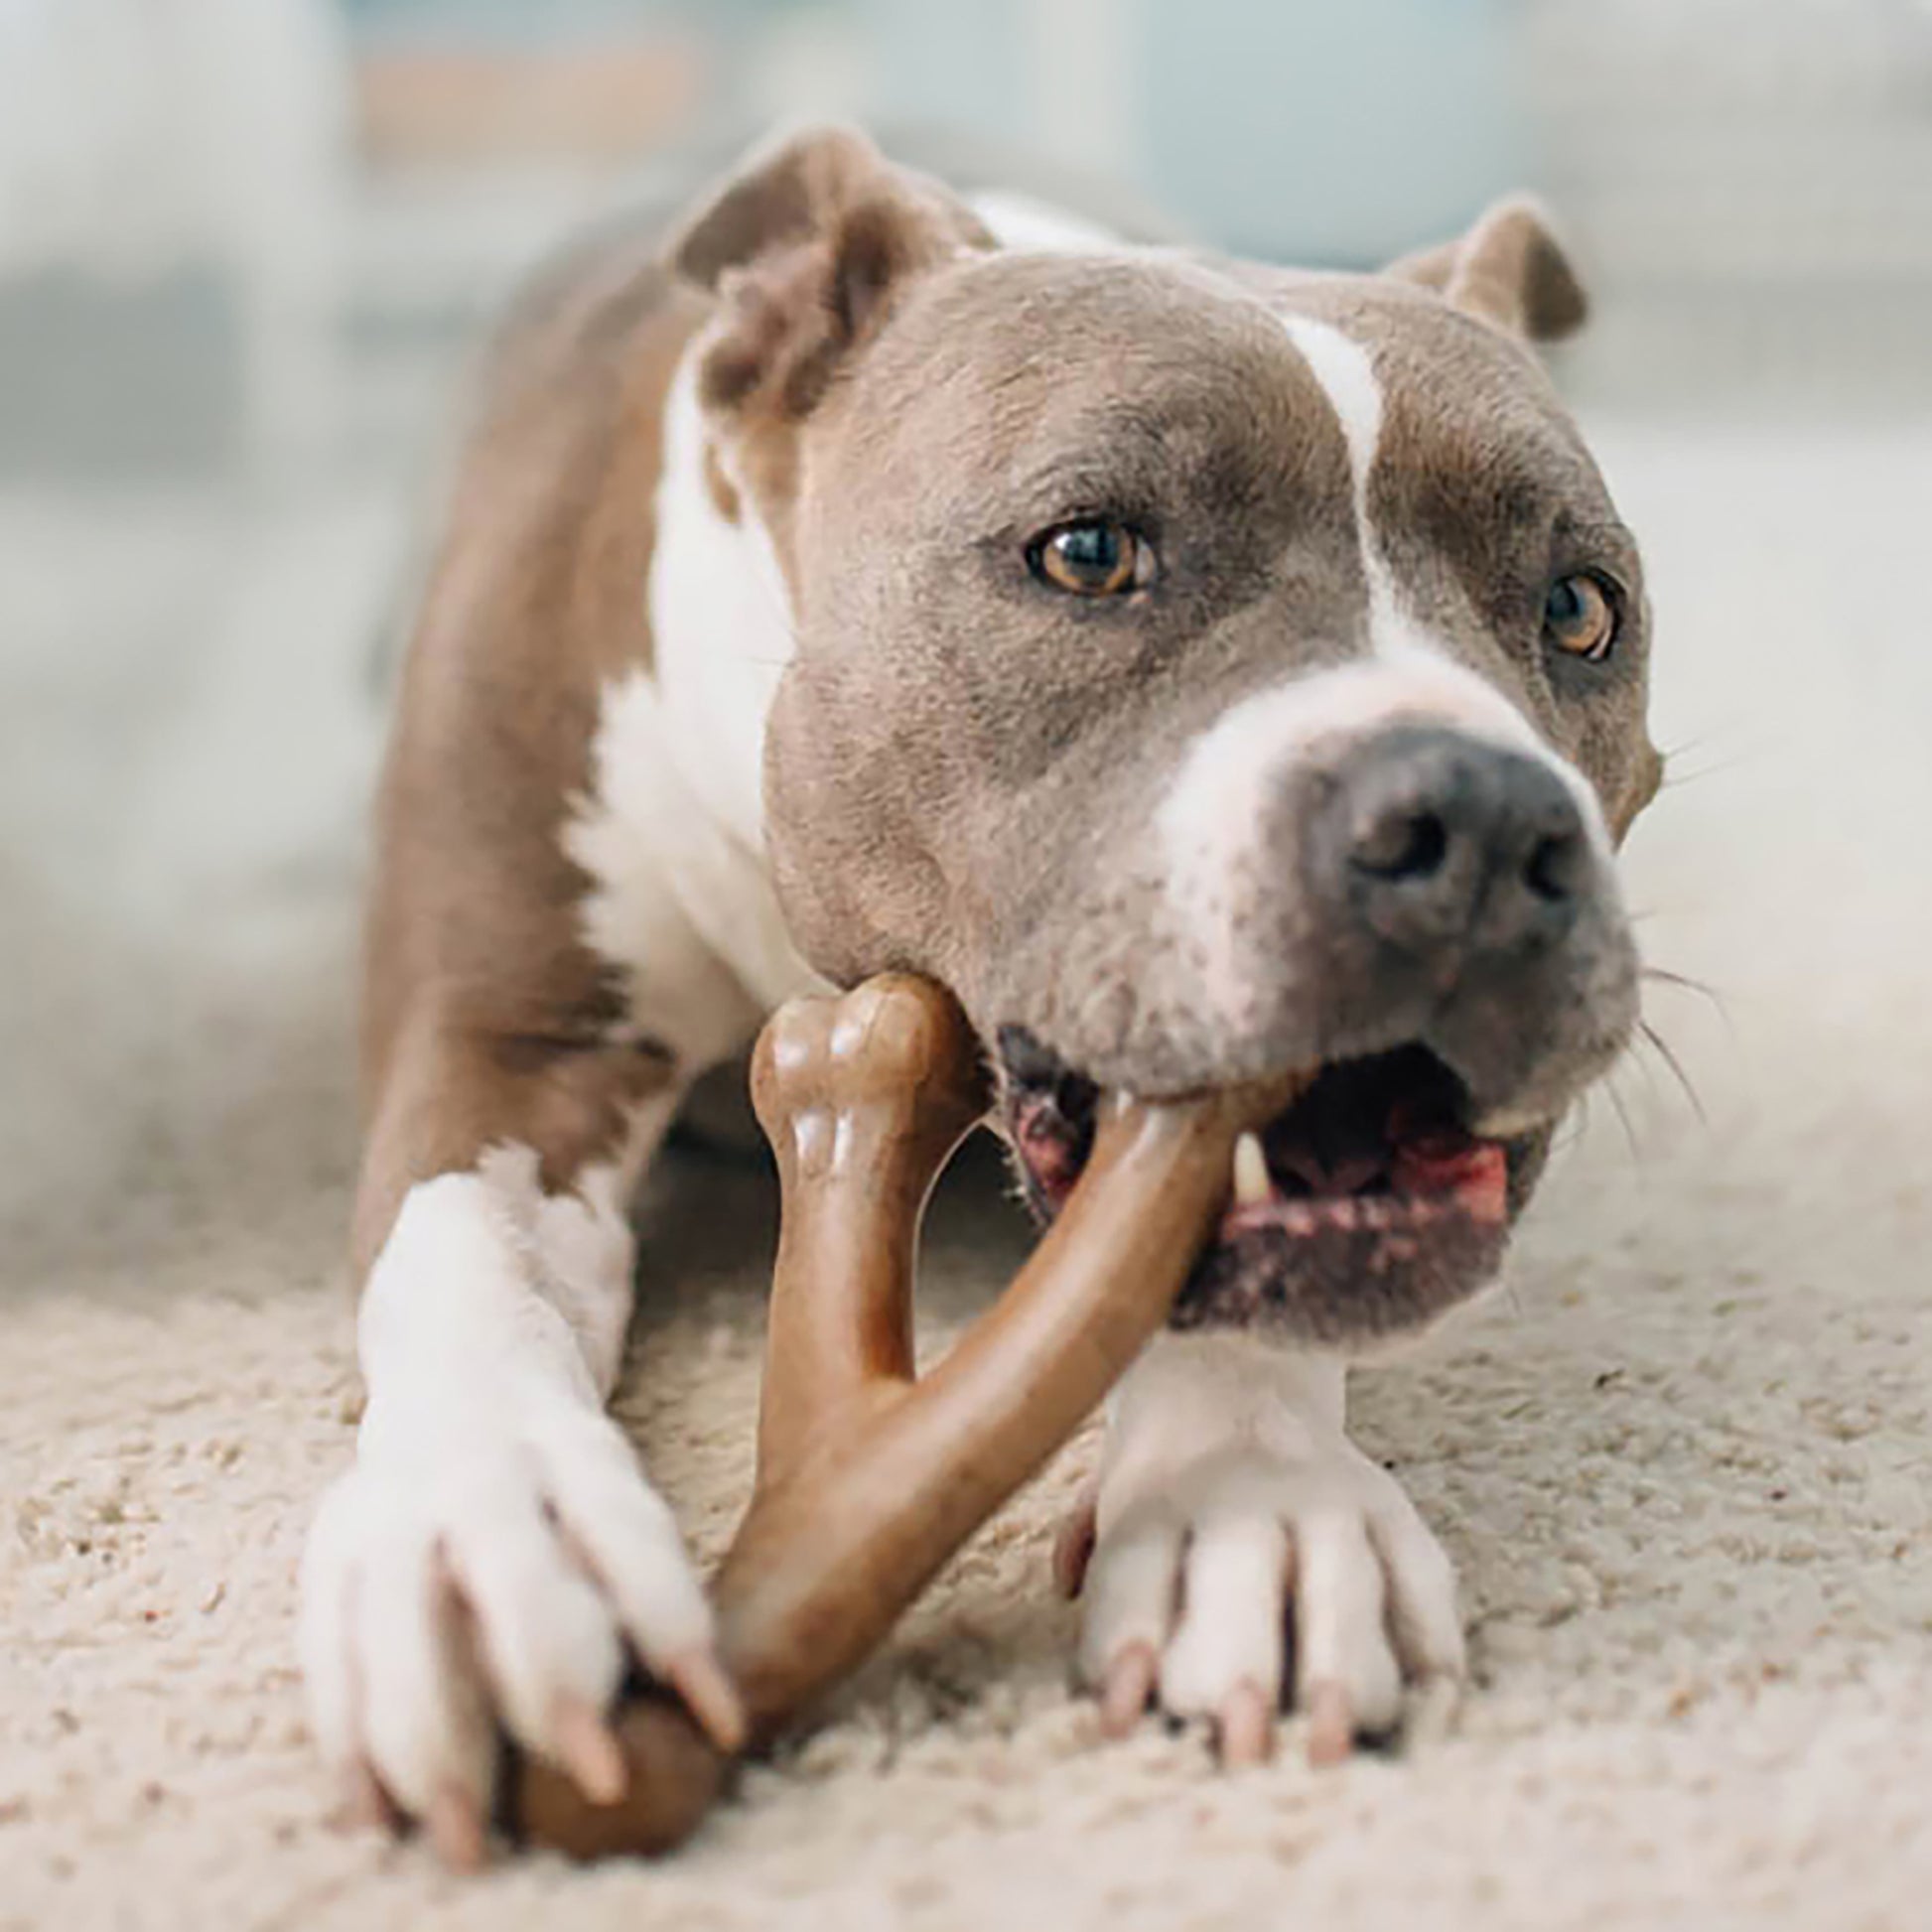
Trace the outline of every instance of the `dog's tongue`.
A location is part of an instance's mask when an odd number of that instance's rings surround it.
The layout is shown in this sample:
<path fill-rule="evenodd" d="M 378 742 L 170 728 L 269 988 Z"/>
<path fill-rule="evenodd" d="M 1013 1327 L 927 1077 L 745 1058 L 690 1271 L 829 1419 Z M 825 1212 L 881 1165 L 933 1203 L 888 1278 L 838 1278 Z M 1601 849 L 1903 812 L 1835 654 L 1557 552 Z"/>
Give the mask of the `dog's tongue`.
<path fill-rule="evenodd" d="M 1059 1115 L 1050 1100 L 1038 1099 L 1024 1104 L 1019 1111 L 1015 1131 L 1033 1175 L 1050 1202 L 1057 1208 L 1072 1190 L 1085 1157 L 1085 1150 L 1055 1130 Z"/>
<path fill-rule="evenodd" d="M 1398 1190 L 1412 1194 L 1453 1198 L 1470 1216 L 1481 1221 L 1502 1221 L 1507 1211 L 1507 1160 L 1504 1148 L 1496 1142 L 1472 1140 L 1465 1136 L 1446 1134 L 1409 1139 L 1398 1146 L 1392 1163 Z"/>

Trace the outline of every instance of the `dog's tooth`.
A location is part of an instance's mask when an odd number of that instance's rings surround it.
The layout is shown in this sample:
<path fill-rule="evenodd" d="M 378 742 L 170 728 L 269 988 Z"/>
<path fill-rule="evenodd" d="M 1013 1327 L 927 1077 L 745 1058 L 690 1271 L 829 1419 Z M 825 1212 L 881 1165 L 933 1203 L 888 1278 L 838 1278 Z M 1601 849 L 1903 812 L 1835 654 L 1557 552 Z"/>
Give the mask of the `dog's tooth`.
<path fill-rule="evenodd" d="M 1232 1161 L 1233 1190 L 1237 1203 L 1244 1206 L 1264 1206 L 1271 1197 L 1272 1187 L 1265 1157 L 1259 1138 L 1252 1132 L 1243 1132 L 1236 1141 Z"/>

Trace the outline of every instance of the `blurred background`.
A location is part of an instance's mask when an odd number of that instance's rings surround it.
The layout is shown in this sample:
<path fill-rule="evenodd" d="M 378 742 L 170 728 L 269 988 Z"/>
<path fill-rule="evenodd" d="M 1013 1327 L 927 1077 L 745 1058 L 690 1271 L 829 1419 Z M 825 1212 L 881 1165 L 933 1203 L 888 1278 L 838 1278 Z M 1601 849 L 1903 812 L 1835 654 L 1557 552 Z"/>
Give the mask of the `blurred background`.
<path fill-rule="evenodd" d="M 459 1906 L 423 1864 L 320 1831 L 329 1795 L 300 1721 L 290 1647 L 294 1559 L 315 1498 L 350 1452 L 355 1402 L 343 1258 L 351 1173 L 355 907 L 391 669 L 430 546 L 473 345 L 517 276 L 580 223 L 628 199 L 670 207 L 773 120 L 836 115 L 1024 149 L 1033 177 L 1097 176 L 1173 227 L 1255 254 L 1360 267 L 1456 230 L 1499 191 L 1538 188 L 1575 243 L 1595 318 L 1553 364 L 1644 554 L 1656 614 L 1653 721 L 1670 779 L 1625 850 L 1652 1028 L 1564 1140 L 1501 1294 L 1418 1361 L 1363 1377 L 1354 1418 L 1450 1542 L 1485 1684 L 1460 1744 L 1337 1778 L 1153 1796 L 1183 1739 L 1121 1760 L 1068 1742 L 1064 1624 L 1038 1585 L 1055 1491 L 1036 1492 L 956 1574 L 901 1670 L 683 1872 L 505 1878 L 489 1920 L 774 1925 L 834 1871 L 852 1904 L 812 1923 L 987 1923 L 1028 1886 L 1096 1885 L 1111 1925 L 1180 1923 L 1187 1885 L 1245 1872 L 1252 1908 L 1214 1923 L 1923 1925 L 1932 1616 L 1932 601 L 1920 596 L 1932 509 L 1932 0 L 0 0 L 0 1925 L 448 1925 Z M 770 1225 L 756 1176 L 686 1147 L 647 1208 L 640 1349 L 663 1360 L 626 1398 L 654 1469 L 715 1544 L 749 1428 Z M 951 1322 L 1007 1274 L 1021 1230 L 981 1161 L 928 1272 L 925 1315 Z M 893 1830 L 882 1766 L 928 1795 Z M 953 1911 L 946 1872 L 1007 1894 Z"/>
<path fill-rule="evenodd" d="M 1488 196 L 1528 181 L 1553 200 L 1610 299 L 1567 372 L 1581 397 L 1644 406 L 1894 406 L 1932 393 L 1932 6 L 1907 0 L 0 0 L 0 476 L 12 483 L 213 471 L 239 459 L 311 464 L 379 460 L 414 446 L 442 403 L 437 379 L 518 271 L 595 207 L 624 196 L 674 195 L 775 119 L 825 115 L 962 131 L 1133 188 L 1194 234 L 1260 256 L 1363 266 L 1455 228 Z"/>
<path fill-rule="evenodd" d="M 1596 298 L 1594 326 L 1556 364 L 1650 554 L 1659 620 L 1658 731 L 1679 779 L 1632 855 L 1671 966 L 1695 964 L 1714 902 L 1733 908 L 1712 970 L 1733 992 L 1762 972 L 1808 973 L 1812 1009 L 1862 1005 L 1857 972 L 1897 918 L 1898 870 L 1854 828 L 1924 807 L 1927 632 L 1904 589 L 1932 488 L 1932 5 L 1925 0 L 0 0 L 0 1038 L 11 1094 L 0 1108 L 5 1203 L 61 1244 L 117 1174 L 177 1218 L 198 1128 L 305 1091 L 340 1119 L 362 806 L 381 729 L 385 669 L 424 556 L 468 351 L 515 278 L 577 224 L 624 199 L 673 204 L 775 119 L 835 115 L 1012 143 L 1042 170 L 1105 178 L 1181 229 L 1256 255 L 1363 267 L 1458 228 L 1495 193 L 1530 184 L 1558 210 Z M 1831 881 L 1832 917 L 1788 917 L 1805 851 Z M 226 1135 L 222 1161 L 276 1140 Z M 348 1133 L 321 1140 L 334 1174 Z"/>

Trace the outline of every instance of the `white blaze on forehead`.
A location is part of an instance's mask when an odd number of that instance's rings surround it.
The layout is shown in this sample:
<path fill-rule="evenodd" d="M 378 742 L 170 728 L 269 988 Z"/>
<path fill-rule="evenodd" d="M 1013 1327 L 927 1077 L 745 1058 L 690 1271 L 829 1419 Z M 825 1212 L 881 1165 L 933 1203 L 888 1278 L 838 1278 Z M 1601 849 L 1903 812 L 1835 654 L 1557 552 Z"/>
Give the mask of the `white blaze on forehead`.
<path fill-rule="evenodd" d="M 1349 452 L 1352 484 L 1360 525 L 1367 531 L 1366 501 L 1368 482 L 1379 445 L 1383 411 L 1382 389 L 1367 349 L 1331 325 L 1300 315 L 1283 318 L 1283 327 L 1323 389 L 1338 418 Z"/>
<path fill-rule="evenodd" d="M 1281 324 L 1321 387 L 1337 417 L 1348 452 L 1357 541 L 1367 591 L 1369 640 L 1373 654 L 1410 682 L 1424 714 L 1542 759 L 1560 772 L 1583 806 L 1587 821 L 1602 835 L 1600 807 L 1583 775 L 1553 752 L 1521 709 L 1500 688 L 1461 665 L 1404 606 L 1371 506 L 1370 485 L 1379 455 L 1385 414 L 1384 390 L 1368 348 L 1332 325 L 1304 316 L 1286 316 Z"/>
<path fill-rule="evenodd" d="M 1371 514 L 1369 486 L 1379 450 L 1384 410 L 1383 390 L 1368 350 L 1332 325 L 1305 317 L 1284 317 L 1283 328 L 1324 391 L 1338 419 L 1348 451 L 1356 531 L 1369 602 L 1370 646 L 1381 653 L 1412 646 L 1428 647 L 1417 627 L 1407 621 Z"/>
<path fill-rule="evenodd" d="M 1451 656 L 1404 607 L 1371 511 L 1370 485 L 1380 449 L 1386 399 L 1368 349 L 1329 323 L 1290 315 L 1281 324 L 1333 408 L 1348 453 L 1352 506 L 1367 599 L 1368 654 L 1340 665 L 1294 676 L 1234 702 L 1189 745 L 1155 818 L 1165 863 L 1166 895 L 1178 926 L 1201 951 L 1206 997 L 1230 1028 L 1242 1026 L 1247 1004 L 1261 994 L 1251 944 L 1242 939 L 1243 909 L 1282 855 L 1262 848 L 1281 833 L 1270 810 L 1294 764 L 1399 723 L 1437 723 L 1539 759 L 1559 774 L 1578 802 L 1593 844 L 1607 857 L 1609 843 L 1599 804 L 1581 772 L 1554 752 L 1507 693 Z"/>
<path fill-rule="evenodd" d="M 1420 713 L 1542 759 L 1562 773 L 1593 824 L 1600 819 L 1592 791 L 1572 766 L 1556 757 L 1521 710 L 1499 688 L 1460 665 L 1404 607 L 1371 507 L 1370 486 L 1380 450 L 1385 411 L 1384 391 L 1368 349 L 1331 324 L 1301 316 L 1286 316 L 1281 324 L 1335 411 L 1348 453 L 1355 525 L 1368 602 L 1368 635 L 1373 656 L 1401 675 Z"/>

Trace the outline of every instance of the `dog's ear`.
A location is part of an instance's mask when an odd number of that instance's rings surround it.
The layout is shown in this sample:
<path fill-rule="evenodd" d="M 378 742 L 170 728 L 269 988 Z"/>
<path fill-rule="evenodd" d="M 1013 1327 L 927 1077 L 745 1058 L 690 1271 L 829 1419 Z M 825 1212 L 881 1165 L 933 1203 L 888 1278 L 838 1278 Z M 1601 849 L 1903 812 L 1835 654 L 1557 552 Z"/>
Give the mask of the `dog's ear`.
<path fill-rule="evenodd" d="M 672 240 L 668 258 L 677 275 L 719 298 L 722 314 L 702 372 L 706 401 L 722 410 L 766 397 L 785 415 L 802 416 L 815 405 L 840 361 L 875 333 L 893 296 L 907 278 L 972 248 L 991 246 L 990 236 L 967 208 L 934 183 L 891 163 L 858 131 L 834 127 L 801 132 L 756 154 L 710 198 Z"/>
<path fill-rule="evenodd" d="M 1570 259 L 1554 233 L 1543 207 L 1532 198 L 1517 195 L 1490 206 L 1465 234 L 1456 240 L 1411 253 L 1390 264 L 1386 273 L 1436 289 L 1453 306 L 1534 342 L 1558 341 L 1575 333 L 1587 319 L 1587 302 Z"/>

